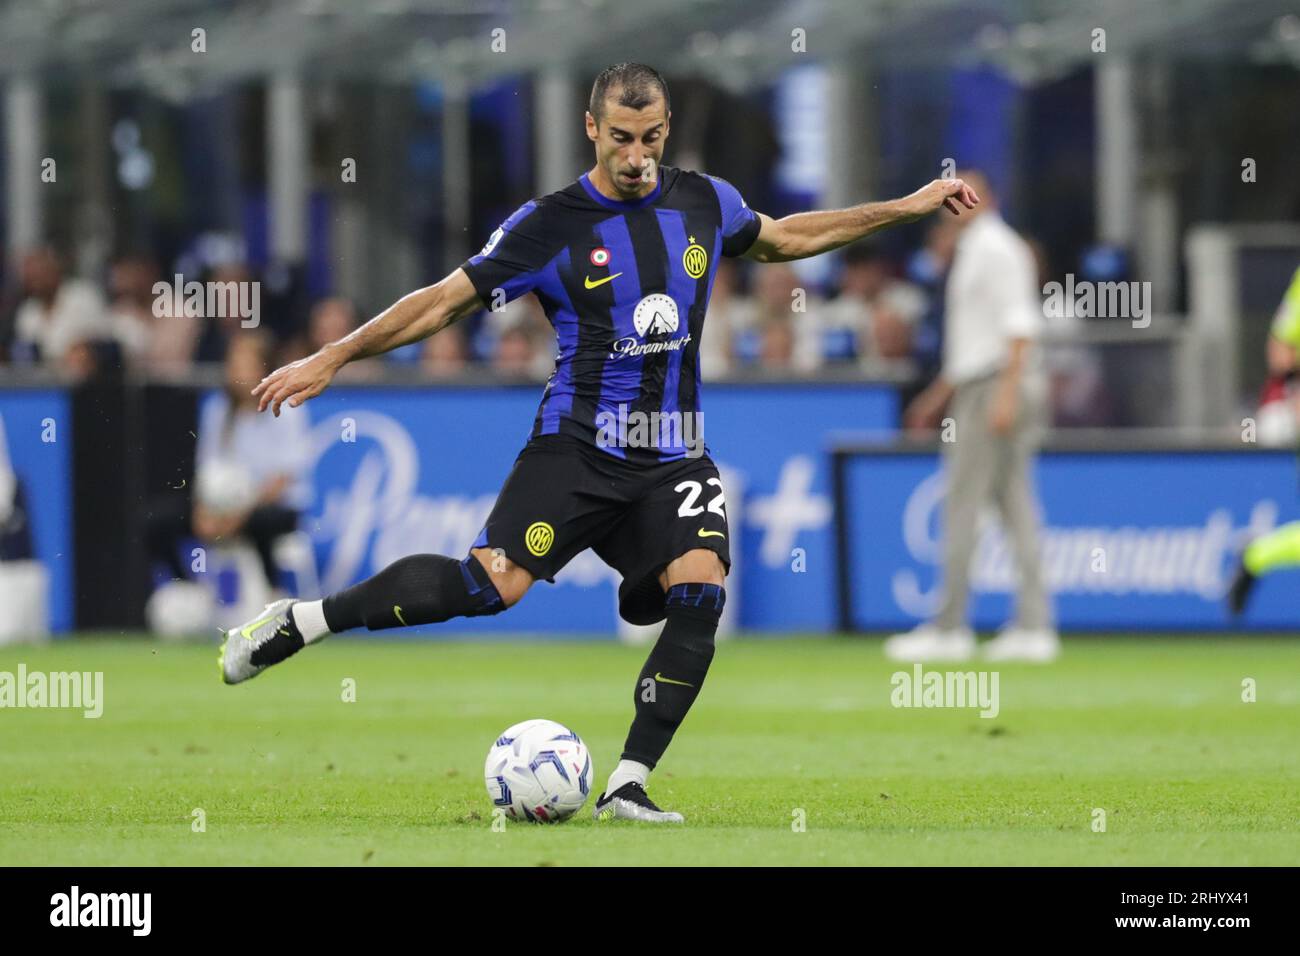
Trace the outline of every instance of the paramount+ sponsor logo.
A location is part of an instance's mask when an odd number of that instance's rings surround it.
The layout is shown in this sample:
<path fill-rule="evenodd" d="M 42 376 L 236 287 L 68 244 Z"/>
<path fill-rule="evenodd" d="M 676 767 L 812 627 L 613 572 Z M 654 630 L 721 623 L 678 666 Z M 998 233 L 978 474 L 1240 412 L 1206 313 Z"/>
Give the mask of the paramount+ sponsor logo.
<path fill-rule="evenodd" d="M 1255 504 L 1244 524 L 1238 524 L 1230 508 L 1207 508 L 1200 518 L 1152 525 L 1128 524 L 1045 525 L 1040 535 L 1041 572 L 1050 591 L 1058 596 L 1137 597 L 1188 595 L 1206 601 L 1220 601 L 1226 587 L 1225 568 L 1230 568 L 1240 541 L 1262 535 L 1276 527 L 1277 504 L 1266 499 Z M 897 607 L 914 616 L 929 616 L 939 607 L 939 577 L 922 577 L 917 568 L 939 566 L 942 552 L 938 533 L 945 494 L 942 472 L 935 472 L 916 484 L 902 510 L 901 537 L 911 566 L 900 566 L 890 577 L 890 593 Z M 1012 549 L 1002 529 L 995 522 L 982 526 L 971 563 L 970 584 L 977 593 L 1014 593 L 1017 579 Z"/>
<path fill-rule="evenodd" d="M 633 309 L 633 324 L 636 334 L 619 338 L 612 343 L 609 358 L 632 357 L 681 350 L 692 340 L 690 334 L 675 338 L 667 338 L 678 332 L 681 324 L 678 306 L 671 297 L 662 293 L 653 293 L 642 298 Z"/>

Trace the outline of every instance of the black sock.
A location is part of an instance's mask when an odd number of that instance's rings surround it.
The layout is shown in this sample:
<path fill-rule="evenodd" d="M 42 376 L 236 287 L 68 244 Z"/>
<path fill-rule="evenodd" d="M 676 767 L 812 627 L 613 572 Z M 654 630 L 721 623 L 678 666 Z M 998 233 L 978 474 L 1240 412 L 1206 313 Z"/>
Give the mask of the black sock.
<path fill-rule="evenodd" d="M 364 625 L 371 630 L 441 622 L 459 616 L 495 615 L 504 609 L 504 605 L 486 570 L 472 554 L 462 561 L 439 555 L 424 554 L 404 557 L 368 579 L 325 598 L 322 607 L 330 632 L 337 633 Z"/>
<path fill-rule="evenodd" d="M 714 638 L 725 600 L 725 588 L 710 584 L 678 584 L 669 589 L 666 598 L 666 624 L 638 679 L 634 696 L 635 715 L 621 759 L 634 760 L 653 768 L 661 757 L 699 693 L 714 653 Z"/>

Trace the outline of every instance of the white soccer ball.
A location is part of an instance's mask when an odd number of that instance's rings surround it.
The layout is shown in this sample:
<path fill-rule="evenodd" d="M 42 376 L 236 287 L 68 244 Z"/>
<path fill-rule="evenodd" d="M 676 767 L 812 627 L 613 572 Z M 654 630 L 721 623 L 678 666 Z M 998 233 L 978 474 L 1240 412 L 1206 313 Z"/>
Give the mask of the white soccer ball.
<path fill-rule="evenodd" d="M 546 719 L 533 719 L 516 724 L 500 734 L 488 752 L 485 768 L 486 787 L 494 806 L 503 808 L 509 818 L 548 823 L 561 822 L 576 813 L 584 804 L 590 791 L 594 771 L 590 753 L 578 735 L 561 724 Z"/>
<path fill-rule="evenodd" d="M 217 459 L 207 464 L 197 474 L 195 493 L 197 501 L 212 512 L 223 516 L 239 513 L 255 506 L 258 495 L 258 488 L 251 471 L 236 462 Z"/>

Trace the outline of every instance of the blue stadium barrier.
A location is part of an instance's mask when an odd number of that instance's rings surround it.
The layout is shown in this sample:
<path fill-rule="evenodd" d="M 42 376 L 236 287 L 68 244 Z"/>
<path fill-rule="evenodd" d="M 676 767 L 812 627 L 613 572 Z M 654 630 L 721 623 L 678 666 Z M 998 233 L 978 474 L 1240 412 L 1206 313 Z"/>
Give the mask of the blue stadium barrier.
<path fill-rule="evenodd" d="M 338 385 L 302 407 L 311 416 L 313 503 L 302 526 L 315 540 L 322 588 L 329 591 L 360 581 L 402 555 L 425 552 L 463 555 L 475 538 L 530 429 L 538 400 L 538 387 L 475 387 L 383 388 Z M 851 428 L 891 432 L 898 415 L 896 391 L 889 385 L 856 382 L 706 385 L 703 401 L 705 442 L 727 480 L 745 489 L 740 514 L 731 502 L 728 517 L 738 541 L 740 627 L 776 631 L 823 631 L 834 627 L 831 495 L 824 443 L 826 432 Z M 503 615 L 456 622 L 456 631 L 532 632 L 607 637 L 614 634 L 617 575 L 588 551 L 571 563 L 552 585 L 540 582 L 520 604 Z M 348 418 L 354 422 L 356 441 L 341 441 Z"/>

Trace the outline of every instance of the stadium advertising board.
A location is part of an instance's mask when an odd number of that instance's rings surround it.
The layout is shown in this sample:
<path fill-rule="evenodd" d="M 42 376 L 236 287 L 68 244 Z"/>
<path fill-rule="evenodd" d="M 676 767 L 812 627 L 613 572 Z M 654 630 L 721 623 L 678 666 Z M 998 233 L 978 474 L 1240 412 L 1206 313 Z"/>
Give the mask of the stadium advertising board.
<path fill-rule="evenodd" d="M 310 469 L 314 500 L 303 526 L 314 538 L 321 586 L 327 592 L 355 583 L 404 555 L 429 552 L 462 556 L 476 536 L 530 429 L 539 399 L 537 388 L 372 388 L 337 386 L 302 407 L 311 417 Z M 821 631 L 833 627 L 832 514 L 825 434 L 835 429 L 890 429 L 897 416 L 896 394 L 889 386 L 865 384 L 766 384 L 708 386 L 704 400 L 704 438 L 725 479 L 729 522 L 739 537 L 738 562 L 740 626 L 750 630 Z M 501 616 L 457 621 L 456 631 L 557 632 L 609 636 L 614 628 L 616 574 L 589 551 L 578 556 L 551 585 L 540 584 L 517 606 Z"/>
<path fill-rule="evenodd" d="M 1036 475 L 1043 507 L 1042 564 L 1062 630 L 1211 630 L 1230 627 L 1223 600 L 1238 549 L 1249 539 L 1298 516 L 1295 455 L 1281 451 L 1188 450 L 1184 451 L 1047 451 L 1039 460 Z M 843 458 L 844 533 L 845 555 L 841 607 L 851 628 L 867 630 L 909 628 L 934 613 L 939 599 L 944 489 L 941 466 L 935 453 L 848 454 Z M 1014 560 L 996 518 L 990 513 L 983 519 L 972 567 L 972 623 L 979 629 L 994 629 L 1010 619 L 1016 577 Z M 1281 574 L 1263 579 L 1240 626 L 1259 629 L 1292 629 L 1300 614 L 1294 575 Z"/>

